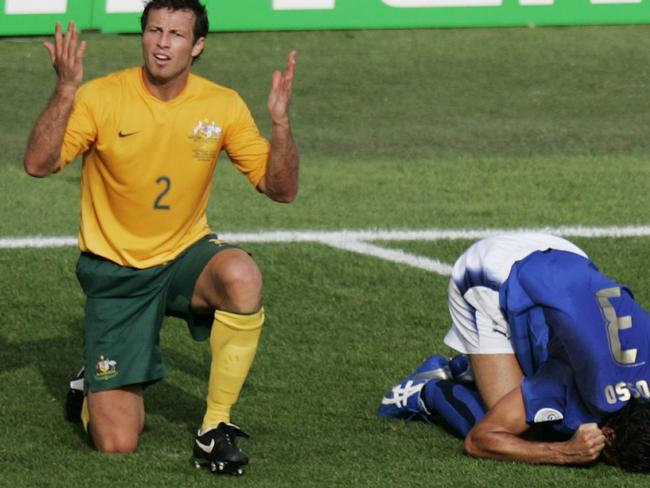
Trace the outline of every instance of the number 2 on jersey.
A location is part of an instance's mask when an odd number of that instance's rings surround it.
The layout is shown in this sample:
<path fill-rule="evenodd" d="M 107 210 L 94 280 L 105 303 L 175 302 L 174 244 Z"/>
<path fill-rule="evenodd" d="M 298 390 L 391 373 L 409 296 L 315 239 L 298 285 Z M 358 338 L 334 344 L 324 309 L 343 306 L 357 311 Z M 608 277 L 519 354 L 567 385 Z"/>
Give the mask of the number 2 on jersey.
<path fill-rule="evenodd" d="M 169 210 L 170 206 L 162 202 L 163 199 L 167 194 L 170 190 L 171 186 L 171 181 L 169 177 L 165 176 L 161 176 L 155 180 L 157 184 L 162 184 L 163 186 L 162 190 L 156 199 L 154 203 L 153 208 L 159 210 Z"/>

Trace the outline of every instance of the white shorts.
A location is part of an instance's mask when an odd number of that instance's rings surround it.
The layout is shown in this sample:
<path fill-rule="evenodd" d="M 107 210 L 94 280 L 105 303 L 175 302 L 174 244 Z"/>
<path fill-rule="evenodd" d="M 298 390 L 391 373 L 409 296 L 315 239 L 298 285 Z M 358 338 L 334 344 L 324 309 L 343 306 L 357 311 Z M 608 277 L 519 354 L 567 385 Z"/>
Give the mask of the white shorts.
<path fill-rule="evenodd" d="M 513 348 L 510 343 L 510 328 L 500 309 L 498 288 L 507 280 L 513 264 L 538 250 L 555 249 L 568 251 L 587 256 L 584 252 L 574 244 L 562 238 L 550 235 L 537 233 L 512 233 L 491 236 L 476 242 L 461 255 L 454 265 L 448 289 L 448 301 L 452 324 L 444 340 L 445 344 L 462 353 L 469 354 L 514 354 Z"/>
<path fill-rule="evenodd" d="M 509 326 L 499 307 L 499 292 L 486 287 L 473 287 L 463 296 L 452 278 L 450 278 L 448 292 L 448 303 L 452 324 L 444 339 L 445 344 L 463 354 L 515 354 L 509 339 L 510 333 Z"/>

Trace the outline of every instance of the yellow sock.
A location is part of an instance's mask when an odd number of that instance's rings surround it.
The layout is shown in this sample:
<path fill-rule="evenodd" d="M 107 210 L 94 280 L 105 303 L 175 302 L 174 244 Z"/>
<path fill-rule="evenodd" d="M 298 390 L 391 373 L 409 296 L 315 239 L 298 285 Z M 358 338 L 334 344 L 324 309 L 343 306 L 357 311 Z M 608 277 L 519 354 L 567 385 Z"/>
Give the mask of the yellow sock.
<path fill-rule="evenodd" d="M 84 397 L 81 413 L 81 419 L 84 430 L 88 433 L 88 426 L 90 419 L 90 415 L 89 413 L 87 397 Z"/>
<path fill-rule="evenodd" d="M 239 314 L 217 310 L 211 332 L 210 345 L 212 357 L 210 371 L 206 411 L 201 428 L 202 433 L 215 427 L 221 422 L 230 422 L 230 409 L 236 403 L 255 356 L 264 319 L 264 311 L 262 307 L 258 312 L 251 314 Z"/>

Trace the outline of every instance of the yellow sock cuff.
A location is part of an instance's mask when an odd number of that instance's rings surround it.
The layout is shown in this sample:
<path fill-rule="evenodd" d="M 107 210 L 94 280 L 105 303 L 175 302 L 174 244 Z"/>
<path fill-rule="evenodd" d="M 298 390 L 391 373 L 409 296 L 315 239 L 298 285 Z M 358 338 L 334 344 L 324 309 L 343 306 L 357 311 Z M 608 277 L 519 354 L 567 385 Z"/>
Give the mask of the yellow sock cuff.
<path fill-rule="evenodd" d="M 257 312 L 250 314 L 241 314 L 219 310 L 215 310 L 215 320 L 221 324 L 231 329 L 246 331 L 244 330 L 252 331 L 261 328 L 265 320 L 264 308 L 262 307 Z"/>

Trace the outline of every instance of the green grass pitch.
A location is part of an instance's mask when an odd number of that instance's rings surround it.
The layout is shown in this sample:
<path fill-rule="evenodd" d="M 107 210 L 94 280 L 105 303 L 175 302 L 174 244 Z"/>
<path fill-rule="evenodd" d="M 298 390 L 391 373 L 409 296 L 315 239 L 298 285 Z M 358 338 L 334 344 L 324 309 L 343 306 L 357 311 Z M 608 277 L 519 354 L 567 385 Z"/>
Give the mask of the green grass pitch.
<path fill-rule="evenodd" d="M 211 224 L 223 233 L 282 230 L 535 228 L 565 226 L 642 226 L 647 224 L 650 141 L 647 84 L 650 61 L 650 36 L 646 26 L 624 27 L 212 34 L 195 71 L 241 92 L 267 135 L 269 130 L 265 106 L 272 71 L 283 66 L 290 48 L 300 52 L 293 106 L 295 135 L 302 154 L 301 194 L 291 206 L 275 204 L 256 194 L 224 159 L 218 168 L 210 213 Z M 217 478 L 191 468 L 189 460 L 194 432 L 202 418 L 209 357 L 208 345 L 192 343 L 182 322 L 170 319 L 163 328 L 162 343 L 168 369 L 168 378 L 146 392 L 147 425 L 138 453 L 128 456 L 102 456 L 89 449 L 79 429 L 63 420 L 63 402 L 69 378 L 81 364 L 83 296 L 74 276 L 75 248 L 0 249 L 0 484 L 4 486 L 205 486 L 209 484 L 248 486 L 642 486 L 647 480 L 601 464 L 586 468 L 535 466 L 474 460 L 462 454 L 462 443 L 443 428 L 376 418 L 375 411 L 384 392 L 433 352 L 450 353 L 441 343 L 448 323 L 445 276 L 316 243 L 248 243 L 244 247 L 253 253 L 264 274 L 268 320 L 255 364 L 233 418 L 253 435 L 241 443 L 253 460 L 244 478 Z M 75 235 L 78 222 L 79 163 L 46 180 L 30 179 L 20 165 L 29 128 L 49 97 L 54 79 L 41 39 L 4 39 L 0 41 L 3 101 L 0 105 L 0 238 Z M 574 238 L 608 274 L 631 286 L 642 305 L 650 306 L 650 239 L 645 237 Z M 139 37 L 87 34 L 86 79 L 140 62 Z M 380 242 L 376 244 L 451 263 L 470 240 Z"/>

